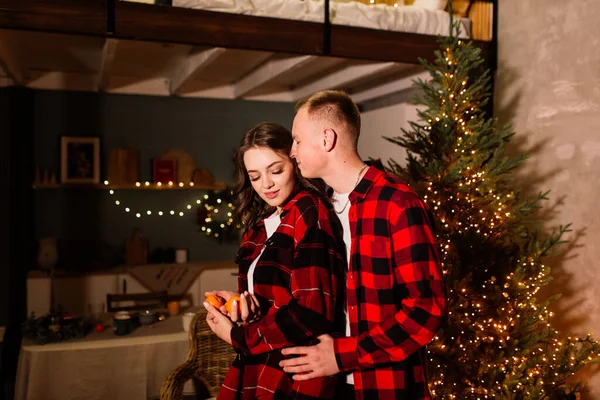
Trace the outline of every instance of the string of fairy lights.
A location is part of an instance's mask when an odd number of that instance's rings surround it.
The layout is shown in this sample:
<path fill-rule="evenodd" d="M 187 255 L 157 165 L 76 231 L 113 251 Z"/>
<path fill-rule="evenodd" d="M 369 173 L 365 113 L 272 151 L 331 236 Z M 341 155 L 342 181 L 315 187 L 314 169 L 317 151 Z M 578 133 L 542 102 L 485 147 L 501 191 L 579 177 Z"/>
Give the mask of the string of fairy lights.
<path fill-rule="evenodd" d="M 547 388 L 554 389 L 565 381 L 576 368 L 600 356 L 598 344 L 589 333 L 586 338 L 569 337 L 565 340 L 558 339 L 558 332 L 549 324 L 553 314 L 548 308 L 549 302 L 538 304 L 536 296 L 550 276 L 550 268 L 540 261 L 543 251 L 538 249 L 522 256 L 515 264 L 516 268 L 503 279 L 491 276 L 478 286 L 470 279 L 448 286 L 448 296 L 456 301 L 448 314 L 449 325 L 457 334 L 443 338 L 438 334 L 428 348 L 430 363 L 435 363 L 438 372 L 430 382 L 430 390 L 435 397 L 453 399 L 495 399 L 507 392 L 506 382 L 514 382 L 513 390 L 527 396 L 538 394 L 545 399 Z M 445 275 L 450 273 L 449 268 L 456 260 L 453 245 L 456 235 L 475 234 L 490 238 L 502 233 L 515 216 L 511 211 L 517 200 L 514 192 L 504 193 L 496 188 L 493 178 L 486 180 L 486 171 L 467 166 L 457 170 L 462 177 L 451 190 L 438 186 L 432 181 L 426 183 L 424 199 L 434 211 L 443 228 L 438 234 L 441 244 L 442 269 Z M 459 154 L 463 165 L 469 161 L 466 156 L 476 160 L 478 142 L 473 128 L 479 114 L 477 107 L 468 95 L 468 78 L 452 82 L 459 70 L 457 61 L 450 48 L 446 48 L 444 59 L 448 67 L 441 80 L 444 89 L 438 90 L 439 104 L 446 104 L 446 98 L 453 102 L 451 115 L 444 112 L 428 119 L 424 130 L 431 132 L 435 124 L 443 123 L 446 129 L 452 119 L 458 129 L 454 152 Z M 440 360 L 434 355 L 453 351 L 452 357 L 462 362 L 465 368 L 480 368 L 475 375 L 482 378 L 482 382 L 469 382 L 467 376 L 461 376 L 463 387 L 449 380 Z M 473 366 L 473 356 L 478 348 L 491 348 L 496 345 L 499 351 L 516 354 L 497 361 L 478 360 L 480 365 Z M 544 329 L 548 337 L 524 352 L 521 346 L 524 334 L 536 334 Z M 500 287 L 501 297 L 492 304 L 491 293 Z M 483 377 L 495 377 L 491 382 Z M 502 374 L 490 373 L 498 369 Z M 453 93 L 452 86 L 460 89 Z M 567 365 L 572 369 L 566 370 L 563 365 Z"/>
<path fill-rule="evenodd" d="M 133 215 L 137 218 L 156 216 L 163 217 L 183 217 L 187 215 L 198 215 L 199 219 L 199 229 L 208 236 L 219 237 L 222 230 L 234 225 L 236 229 L 241 228 L 239 224 L 235 223 L 234 218 L 235 205 L 229 201 L 225 201 L 223 197 L 218 194 L 214 196 L 206 194 L 185 205 L 183 208 L 168 208 L 155 210 L 149 209 L 136 209 L 124 204 L 118 197 L 117 193 L 114 189 L 110 189 L 109 194 L 115 197 L 114 204 L 121 209 L 127 214 Z M 153 185 L 159 188 L 163 187 L 168 188 L 173 188 L 178 187 L 183 188 L 187 185 L 182 182 L 177 183 L 173 182 L 169 182 L 165 184 L 159 182 Z M 134 183 L 136 187 L 151 187 L 153 184 L 147 181 L 143 183 L 139 182 Z M 188 187 L 194 187 L 194 182 L 189 182 Z M 106 180 L 103 185 L 109 186 L 110 182 Z M 194 210 L 194 201 L 196 205 Z M 196 210 L 200 208 L 201 211 Z"/>

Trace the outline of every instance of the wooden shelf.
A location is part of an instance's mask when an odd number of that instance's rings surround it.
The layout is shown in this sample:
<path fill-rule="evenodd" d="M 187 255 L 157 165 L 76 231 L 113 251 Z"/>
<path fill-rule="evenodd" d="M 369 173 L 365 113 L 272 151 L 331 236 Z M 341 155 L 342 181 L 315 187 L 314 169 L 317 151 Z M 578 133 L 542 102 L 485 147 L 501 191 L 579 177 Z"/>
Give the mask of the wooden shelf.
<path fill-rule="evenodd" d="M 222 182 L 216 182 L 212 185 L 208 184 L 196 184 L 192 186 L 188 184 L 181 186 L 177 184 L 171 185 L 160 185 L 153 183 L 145 184 L 145 182 L 140 182 L 139 186 L 132 184 L 73 184 L 51 183 L 43 183 L 33 184 L 32 188 L 37 190 L 48 189 L 81 189 L 104 190 L 161 190 L 165 191 L 178 190 L 196 190 L 200 191 L 215 190 L 225 190 L 226 184 Z"/>

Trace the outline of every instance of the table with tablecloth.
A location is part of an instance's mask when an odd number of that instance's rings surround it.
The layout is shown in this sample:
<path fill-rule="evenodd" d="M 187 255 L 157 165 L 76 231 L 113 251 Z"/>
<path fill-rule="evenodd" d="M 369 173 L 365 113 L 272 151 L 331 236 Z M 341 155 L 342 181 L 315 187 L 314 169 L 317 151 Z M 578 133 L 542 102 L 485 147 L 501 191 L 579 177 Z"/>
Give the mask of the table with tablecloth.
<path fill-rule="evenodd" d="M 150 326 L 140 326 L 127 336 L 116 336 L 111 327 L 102 332 L 93 332 L 82 339 L 74 339 L 64 342 L 41 345 L 25 340 L 22 346 L 18 367 L 15 392 L 15 400 L 62 400 L 66 399 L 115 400 L 142 400 L 158 398 L 162 383 L 171 371 L 184 362 L 188 349 L 188 333 L 183 330 L 182 316 L 174 316 Z M 183 392 L 194 393 L 194 386 L 188 381 Z"/>

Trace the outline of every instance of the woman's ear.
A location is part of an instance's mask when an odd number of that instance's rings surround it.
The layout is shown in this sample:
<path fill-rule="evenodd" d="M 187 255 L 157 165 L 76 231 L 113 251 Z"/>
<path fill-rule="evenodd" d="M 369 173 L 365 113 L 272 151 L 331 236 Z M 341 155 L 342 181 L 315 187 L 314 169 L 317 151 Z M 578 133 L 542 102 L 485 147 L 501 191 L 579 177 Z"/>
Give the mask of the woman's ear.
<path fill-rule="evenodd" d="M 323 141 L 324 148 L 326 152 L 330 152 L 334 148 L 337 141 L 337 134 L 334 130 L 330 128 L 327 128 L 324 130 Z"/>

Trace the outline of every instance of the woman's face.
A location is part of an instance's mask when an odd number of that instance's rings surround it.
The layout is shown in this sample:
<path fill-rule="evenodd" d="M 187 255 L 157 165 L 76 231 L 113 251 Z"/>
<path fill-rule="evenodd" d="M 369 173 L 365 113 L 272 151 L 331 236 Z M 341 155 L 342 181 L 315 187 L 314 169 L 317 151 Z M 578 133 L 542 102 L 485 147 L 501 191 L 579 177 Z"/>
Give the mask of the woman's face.
<path fill-rule="evenodd" d="M 293 191 L 296 183 L 294 172 L 294 167 L 290 158 L 286 155 L 278 153 L 269 148 L 263 147 L 254 147 L 245 152 L 243 158 L 244 164 L 253 188 L 257 193 L 266 203 L 279 209 L 289 197 Z"/>

